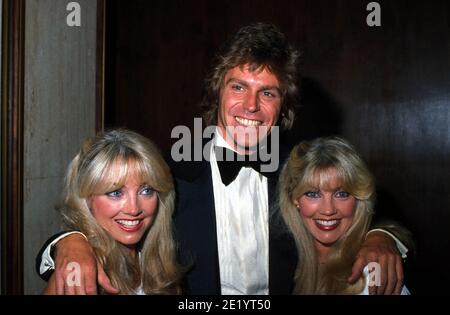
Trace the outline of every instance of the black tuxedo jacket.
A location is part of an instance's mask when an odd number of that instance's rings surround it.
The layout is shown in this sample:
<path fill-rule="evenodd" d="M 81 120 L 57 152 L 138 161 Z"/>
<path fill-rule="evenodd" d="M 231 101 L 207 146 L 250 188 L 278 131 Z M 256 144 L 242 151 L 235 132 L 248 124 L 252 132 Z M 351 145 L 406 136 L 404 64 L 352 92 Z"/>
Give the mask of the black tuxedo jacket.
<path fill-rule="evenodd" d="M 179 248 L 180 261 L 185 265 L 191 265 L 186 277 L 187 294 L 221 294 L 217 241 L 215 209 L 211 168 L 209 161 L 193 162 L 169 162 L 175 178 L 177 198 L 176 204 L 175 223 L 176 237 Z M 298 259 L 294 241 L 276 210 L 274 206 L 277 195 L 276 186 L 279 172 L 268 178 L 269 216 L 269 294 L 290 294 L 293 288 L 295 271 Z M 286 155 L 280 153 L 280 166 Z"/>

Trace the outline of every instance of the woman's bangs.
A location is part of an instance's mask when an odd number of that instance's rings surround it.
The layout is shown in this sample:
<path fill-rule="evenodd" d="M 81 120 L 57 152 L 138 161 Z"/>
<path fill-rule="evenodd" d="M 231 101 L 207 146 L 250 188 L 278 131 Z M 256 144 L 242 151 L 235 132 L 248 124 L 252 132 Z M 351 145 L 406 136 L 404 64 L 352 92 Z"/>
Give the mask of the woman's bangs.
<path fill-rule="evenodd" d="M 129 173 L 130 169 L 130 161 L 126 161 L 122 158 L 116 158 L 115 160 L 108 162 L 105 166 L 101 171 L 100 176 L 96 179 L 92 188 L 92 194 L 97 195 L 102 194 L 116 190 L 122 187 L 125 183 Z"/>
<path fill-rule="evenodd" d="M 334 189 L 333 185 L 337 185 L 338 187 L 342 187 L 346 186 L 346 175 L 337 168 L 333 166 L 327 166 L 325 167 L 317 167 L 313 169 L 309 170 L 310 175 L 305 177 L 309 180 L 305 183 L 308 189 L 329 190 Z"/>
<path fill-rule="evenodd" d="M 150 161 L 144 161 L 140 159 L 134 161 L 134 171 L 136 175 L 137 173 L 142 184 L 143 183 L 144 183 L 148 185 L 153 189 L 157 191 L 159 191 L 159 186 L 158 188 L 157 182 L 154 178 Z"/>

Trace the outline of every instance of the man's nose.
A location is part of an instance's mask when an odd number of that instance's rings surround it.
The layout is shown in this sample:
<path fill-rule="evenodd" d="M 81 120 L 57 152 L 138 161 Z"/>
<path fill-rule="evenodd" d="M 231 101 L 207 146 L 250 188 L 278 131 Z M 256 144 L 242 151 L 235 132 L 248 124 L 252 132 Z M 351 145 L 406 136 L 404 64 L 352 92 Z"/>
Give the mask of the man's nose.
<path fill-rule="evenodd" d="M 259 102 L 257 93 L 249 93 L 244 102 L 244 108 L 249 112 L 255 112 L 259 110 Z"/>

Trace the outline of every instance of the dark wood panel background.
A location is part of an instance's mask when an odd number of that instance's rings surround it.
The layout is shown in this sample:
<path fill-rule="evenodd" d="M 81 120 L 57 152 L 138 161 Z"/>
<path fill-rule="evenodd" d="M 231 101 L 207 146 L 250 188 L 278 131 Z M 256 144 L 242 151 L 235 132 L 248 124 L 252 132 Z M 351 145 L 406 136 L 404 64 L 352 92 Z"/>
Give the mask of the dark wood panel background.
<path fill-rule="evenodd" d="M 165 150 L 170 150 L 170 131 L 177 124 L 193 126 L 193 116 L 199 116 L 198 104 L 201 96 L 202 81 L 214 53 L 224 41 L 241 26 L 258 21 L 276 23 L 293 43 L 303 51 L 302 82 L 302 107 L 299 111 L 299 117 L 292 132 L 283 135 L 283 141 L 289 144 L 318 136 L 338 134 L 347 138 L 357 146 L 377 178 L 379 201 L 377 211 L 401 222 L 413 232 L 417 251 L 409 257 L 407 267 L 407 283 L 414 294 L 433 294 L 447 292 L 446 284 L 450 281 L 447 260 L 450 243 L 450 188 L 449 182 L 450 163 L 450 3 L 444 0 L 422 1 L 399 0 L 379 1 L 382 11 L 382 28 L 369 28 L 366 23 L 368 1 L 355 0 L 239 1 L 225 1 L 107 0 L 106 104 L 105 123 L 107 127 L 122 126 L 134 129 L 150 137 Z"/>

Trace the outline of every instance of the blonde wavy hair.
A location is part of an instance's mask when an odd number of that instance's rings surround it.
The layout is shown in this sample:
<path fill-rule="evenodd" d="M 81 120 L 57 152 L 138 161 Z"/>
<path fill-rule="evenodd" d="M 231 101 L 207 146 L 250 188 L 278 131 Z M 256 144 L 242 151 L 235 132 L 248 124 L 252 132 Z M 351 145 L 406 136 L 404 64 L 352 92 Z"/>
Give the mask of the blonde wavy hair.
<path fill-rule="evenodd" d="M 132 131 L 121 129 L 100 133 L 96 136 L 85 141 L 80 150 L 70 164 L 67 172 L 64 201 L 60 209 L 63 217 L 63 223 L 70 229 L 79 231 L 85 234 L 94 250 L 97 258 L 104 268 L 112 283 L 116 287 L 124 294 L 133 294 L 141 284 L 146 294 L 179 294 L 181 274 L 180 269 L 176 261 L 176 247 L 173 236 L 172 227 L 172 218 L 175 194 L 173 181 L 169 168 L 156 146 L 148 139 Z M 158 207 L 156 217 L 149 230 L 143 237 L 138 245 L 140 249 L 140 259 L 131 257 L 123 245 L 113 239 L 97 222 L 89 208 L 89 198 L 94 195 L 102 194 L 118 189 L 124 185 L 131 163 L 142 181 L 153 188 L 158 197 Z"/>
<path fill-rule="evenodd" d="M 299 259 L 295 275 L 295 281 L 294 294 L 359 294 L 363 289 L 366 282 L 363 276 L 353 285 L 349 285 L 346 279 L 350 276 L 352 266 L 370 225 L 375 197 L 374 179 L 363 161 L 356 151 L 346 140 L 335 137 L 319 138 L 309 142 L 302 142 L 294 147 L 281 172 L 279 184 L 279 206 L 282 217 L 293 236 L 297 248 Z M 324 187 L 329 183 L 329 169 L 335 169 L 338 181 L 343 188 L 356 198 L 356 205 L 352 225 L 336 243 L 332 245 L 331 253 L 325 265 L 320 267 L 312 236 L 305 226 L 294 203 L 300 197 L 311 188 Z"/>

